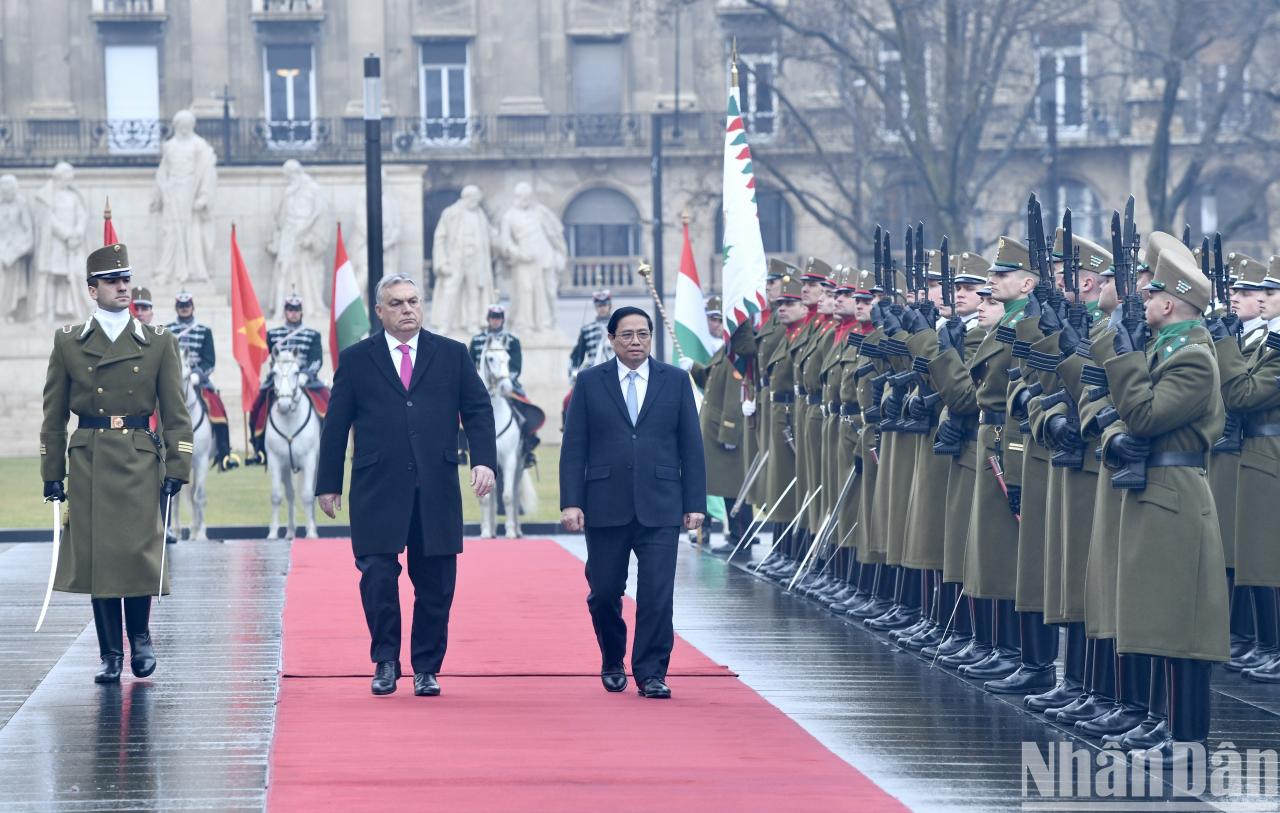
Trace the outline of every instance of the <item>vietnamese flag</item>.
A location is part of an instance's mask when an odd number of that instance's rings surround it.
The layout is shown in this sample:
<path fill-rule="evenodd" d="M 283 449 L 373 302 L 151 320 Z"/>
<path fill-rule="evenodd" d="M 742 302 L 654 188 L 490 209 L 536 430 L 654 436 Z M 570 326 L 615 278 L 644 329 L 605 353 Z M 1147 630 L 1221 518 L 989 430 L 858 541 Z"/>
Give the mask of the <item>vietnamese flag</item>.
<path fill-rule="evenodd" d="M 261 368 L 269 354 L 266 339 L 265 321 L 249 275 L 237 244 L 235 227 L 233 223 L 231 235 L 231 279 L 233 334 L 233 355 L 240 367 L 242 375 L 242 404 L 252 404 L 258 396 Z"/>

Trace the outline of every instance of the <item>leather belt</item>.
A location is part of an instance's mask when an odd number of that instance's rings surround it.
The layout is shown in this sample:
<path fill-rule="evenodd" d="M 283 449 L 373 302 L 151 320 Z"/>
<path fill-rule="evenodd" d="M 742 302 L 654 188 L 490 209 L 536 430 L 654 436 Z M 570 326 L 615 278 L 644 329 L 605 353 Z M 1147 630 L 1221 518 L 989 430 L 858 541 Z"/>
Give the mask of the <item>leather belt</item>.
<path fill-rule="evenodd" d="M 796 384 L 794 387 L 794 395 L 797 397 L 806 397 L 808 393 L 806 389 L 802 385 Z"/>
<path fill-rule="evenodd" d="M 1006 413 L 987 410 L 981 410 L 979 417 L 979 423 L 983 425 L 1003 425 L 1006 421 Z"/>
<path fill-rule="evenodd" d="M 77 415 L 78 421 L 78 428 L 87 429 L 110 429 L 114 430 L 131 429 L 148 429 L 150 425 L 150 416 L 83 416 Z"/>
<path fill-rule="evenodd" d="M 1270 424 L 1246 424 L 1243 430 L 1243 436 L 1247 438 L 1280 437 L 1280 423 L 1272 423 Z"/>
<path fill-rule="evenodd" d="M 806 403 L 810 406 L 816 406 L 821 404 L 823 400 L 821 393 L 810 393 L 806 395 Z"/>
<path fill-rule="evenodd" d="M 793 393 L 789 392 L 771 392 L 771 398 L 774 403 L 789 404 L 793 403 L 795 399 Z"/>
<path fill-rule="evenodd" d="M 860 415 L 861 411 L 857 402 L 846 402 L 840 404 L 839 410 L 840 416 L 850 417 Z"/>
<path fill-rule="evenodd" d="M 1205 454 L 1200 452 L 1158 452 L 1147 456 L 1146 463 L 1147 468 L 1164 467 L 1189 467 L 1207 469 L 1207 462 Z"/>
<path fill-rule="evenodd" d="M 833 400 L 827 403 L 827 413 L 834 415 L 839 414 L 841 405 L 840 400 Z"/>
<path fill-rule="evenodd" d="M 767 375 L 761 377 L 761 387 L 768 387 L 770 383 L 770 377 Z"/>

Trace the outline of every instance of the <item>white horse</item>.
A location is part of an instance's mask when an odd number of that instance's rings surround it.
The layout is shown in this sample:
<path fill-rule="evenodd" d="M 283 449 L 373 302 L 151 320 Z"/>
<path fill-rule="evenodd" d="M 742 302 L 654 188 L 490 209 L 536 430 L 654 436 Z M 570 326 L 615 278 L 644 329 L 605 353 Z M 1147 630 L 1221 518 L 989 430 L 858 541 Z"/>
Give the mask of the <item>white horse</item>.
<path fill-rule="evenodd" d="M 206 496 L 205 480 L 212 461 L 214 441 L 207 408 L 200 394 L 199 385 L 191 380 L 197 373 L 194 357 L 184 352 L 184 366 L 186 373 L 183 378 L 183 394 L 186 407 L 189 413 L 193 430 L 193 451 L 191 465 L 191 483 L 180 492 L 178 499 L 174 500 L 171 509 L 170 527 L 179 538 L 182 530 L 181 513 L 182 495 L 185 494 L 192 511 L 192 520 L 188 538 L 199 540 L 208 540 L 205 519 Z"/>
<path fill-rule="evenodd" d="M 515 413 L 508 400 L 514 388 L 509 367 L 510 357 L 506 348 L 488 345 L 482 355 L 478 370 L 490 396 L 495 422 L 496 441 L 501 491 L 506 518 L 506 537 L 512 539 L 521 538 L 520 510 L 536 510 L 536 493 L 526 472 L 521 454 L 521 432 Z M 496 489 L 481 500 L 481 536 L 487 538 L 495 536 L 497 521 Z"/>
<path fill-rule="evenodd" d="M 265 436 L 268 472 L 272 483 L 271 498 L 272 512 L 268 538 L 280 538 L 279 514 L 281 502 L 287 497 L 289 504 L 285 538 L 294 539 L 296 527 L 295 497 L 300 491 L 307 536 L 317 537 L 315 514 L 315 480 L 319 453 L 320 419 L 304 389 L 305 381 L 297 359 L 291 351 L 282 350 L 273 357 L 271 370 L 275 400 L 269 412 Z"/>

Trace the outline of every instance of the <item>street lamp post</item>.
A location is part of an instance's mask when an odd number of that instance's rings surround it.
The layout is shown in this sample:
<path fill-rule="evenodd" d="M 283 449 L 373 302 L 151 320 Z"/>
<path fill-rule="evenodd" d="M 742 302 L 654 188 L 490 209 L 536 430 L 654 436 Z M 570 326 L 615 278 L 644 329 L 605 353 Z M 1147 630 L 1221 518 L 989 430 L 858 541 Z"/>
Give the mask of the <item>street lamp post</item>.
<path fill-rule="evenodd" d="M 371 324 L 377 324 L 375 292 L 383 272 L 383 248 L 381 198 L 381 95 L 380 58 L 372 54 L 364 58 L 364 80 L 363 113 L 365 124 L 365 158 L 367 231 L 368 304 Z"/>

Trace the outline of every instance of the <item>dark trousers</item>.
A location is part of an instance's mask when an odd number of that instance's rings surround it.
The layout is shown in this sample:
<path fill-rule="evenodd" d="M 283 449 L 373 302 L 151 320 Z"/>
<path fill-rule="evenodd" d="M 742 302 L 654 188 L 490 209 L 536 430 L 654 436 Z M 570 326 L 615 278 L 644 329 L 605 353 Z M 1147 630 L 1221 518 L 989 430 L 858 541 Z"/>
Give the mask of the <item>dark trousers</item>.
<path fill-rule="evenodd" d="M 454 594 L 456 578 L 456 555 L 427 556 L 422 550 L 422 533 L 415 494 L 415 507 L 406 542 L 409 575 L 414 588 L 414 607 L 411 635 L 411 661 L 414 672 L 439 673 L 446 652 L 449 615 Z M 362 603 L 371 638 L 370 655 L 373 662 L 398 661 L 401 648 L 401 618 L 398 582 L 402 567 L 396 554 L 370 554 L 356 557 L 356 566 L 361 572 L 360 589 Z"/>
<path fill-rule="evenodd" d="M 665 678 L 674 641 L 672 617 L 674 584 L 679 528 L 674 526 L 657 528 L 642 526 L 634 519 L 625 526 L 585 529 L 588 555 L 585 572 L 590 591 L 587 600 L 604 666 L 622 663 L 626 652 L 626 624 L 622 617 L 622 599 L 626 587 L 631 552 L 636 554 L 638 570 L 636 627 L 632 650 L 632 672 L 638 683 L 651 678 Z"/>
<path fill-rule="evenodd" d="M 743 503 L 736 517 L 731 515 L 737 501 L 733 498 L 725 497 L 724 500 L 727 520 L 725 531 L 725 541 L 730 544 L 735 544 L 742 539 L 744 534 L 752 523 L 753 512 L 751 504 Z"/>

